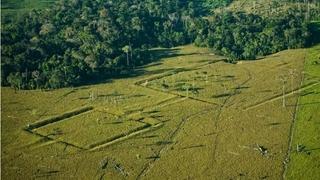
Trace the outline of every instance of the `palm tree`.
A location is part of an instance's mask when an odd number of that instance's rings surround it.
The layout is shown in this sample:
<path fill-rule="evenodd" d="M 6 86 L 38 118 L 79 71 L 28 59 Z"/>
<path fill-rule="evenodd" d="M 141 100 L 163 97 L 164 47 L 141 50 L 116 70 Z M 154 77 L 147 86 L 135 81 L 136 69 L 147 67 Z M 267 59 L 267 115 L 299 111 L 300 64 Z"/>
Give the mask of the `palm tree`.
<path fill-rule="evenodd" d="M 128 45 L 125 46 L 121 49 L 126 53 L 127 57 L 127 65 L 129 68 L 130 63 L 129 60 L 129 56 L 130 46 Z"/>

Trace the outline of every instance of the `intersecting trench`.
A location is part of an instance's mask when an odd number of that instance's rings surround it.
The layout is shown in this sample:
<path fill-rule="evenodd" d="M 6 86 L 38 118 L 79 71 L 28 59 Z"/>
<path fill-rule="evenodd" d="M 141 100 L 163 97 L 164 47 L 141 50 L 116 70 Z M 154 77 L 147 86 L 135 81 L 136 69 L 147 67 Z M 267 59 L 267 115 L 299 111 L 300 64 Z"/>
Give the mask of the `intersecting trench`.
<path fill-rule="evenodd" d="M 130 138 L 134 136 L 154 130 L 163 126 L 163 122 L 159 121 L 155 119 L 150 122 L 139 122 L 143 124 L 143 125 L 125 132 L 119 134 L 105 140 L 90 144 L 88 147 L 84 147 L 76 145 L 66 141 L 61 141 L 43 134 L 36 132 L 37 129 L 62 121 L 64 121 L 76 116 L 94 111 L 96 109 L 93 107 L 85 107 L 73 111 L 65 113 L 62 115 L 58 116 L 48 119 L 38 121 L 27 126 L 24 130 L 37 136 L 44 138 L 53 143 L 57 142 L 72 146 L 82 150 L 87 150 L 92 151 L 112 145 Z M 223 103 L 215 103 L 191 97 L 184 96 L 184 95 L 168 91 L 163 91 L 155 88 L 143 86 L 143 82 L 150 81 L 163 78 L 169 76 L 173 75 L 172 72 L 176 74 L 188 71 L 192 71 L 196 68 L 201 68 L 209 65 L 213 63 L 221 61 L 222 60 L 218 60 L 207 64 L 194 67 L 190 70 L 184 70 L 176 72 L 175 71 L 171 71 L 152 77 L 138 81 L 134 83 L 137 86 L 143 87 L 151 90 L 169 94 L 174 96 L 174 97 L 163 101 L 155 105 L 149 107 L 145 107 L 145 109 L 158 107 L 162 107 L 178 103 L 187 99 L 194 100 L 200 102 L 219 106 L 218 113 L 215 123 L 215 127 L 218 128 L 218 123 L 219 123 L 221 114 L 226 104 L 230 99 L 233 95 L 228 96 Z M 210 110 L 211 109 L 206 109 L 191 115 L 180 122 L 177 127 L 171 134 L 168 138 L 172 140 L 183 126 L 187 120 L 199 114 Z M 280 95 L 271 98 L 250 106 L 244 108 L 244 110 L 248 110 L 279 99 L 283 97 Z M 138 174 L 137 179 L 138 179 L 146 174 L 151 166 L 158 159 L 154 159 L 149 162 L 143 167 L 142 171 Z M 310 88 L 314 86 L 319 84 L 320 82 L 315 82 L 317 83 L 310 84 L 304 87 L 297 89 L 285 94 L 285 96 L 289 96 L 293 94 Z M 216 151 L 219 139 L 219 133 L 217 133 L 215 139 L 213 143 L 215 147 L 212 152 L 214 157 L 216 156 Z M 251 80 L 251 75 L 249 70 L 245 69 L 248 74 L 248 79 L 241 83 L 242 86 Z M 165 151 L 166 147 L 167 146 L 163 146 L 158 152 L 158 156 Z M 130 114 L 125 114 L 128 116 L 138 112 L 134 112 Z M 212 158 L 212 162 L 213 164 L 216 158 Z"/>
<path fill-rule="evenodd" d="M 56 125 L 56 123 L 66 121 L 72 118 L 83 115 L 95 112 L 96 110 L 92 107 L 83 107 L 83 108 L 69 112 L 65 113 L 62 115 L 43 120 L 38 121 L 34 123 L 28 125 L 24 130 L 30 133 L 44 138 L 52 143 L 56 142 L 61 143 L 78 148 L 84 150 L 90 150 L 90 151 L 94 150 L 111 145 L 118 142 L 125 140 L 129 138 L 148 131 L 153 130 L 162 126 L 162 123 L 155 120 L 134 121 L 138 126 L 130 129 L 125 132 L 122 132 L 113 136 L 109 137 L 105 140 L 92 143 L 86 146 L 85 147 L 68 141 L 56 139 L 52 137 L 48 137 L 51 135 L 43 135 L 47 133 L 38 132 L 36 131 L 47 126 Z M 102 113 L 107 113 L 106 111 Z"/>
<path fill-rule="evenodd" d="M 65 121 L 77 116 L 95 111 L 95 107 L 89 106 L 91 107 L 83 107 L 79 109 L 72 111 L 64 113 L 64 114 L 46 119 L 40 120 L 31 124 L 29 124 L 23 129 L 32 134 L 43 138 L 47 140 L 47 142 L 42 144 L 46 145 L 57 142 L 57 143 L 61 143 L 83 150 L 87 150 L 91 151 L 106 147 L 124 140 L 128 139 L 132 137 L 161 127 L 163 124 L 162 122 L 155 119 L 151 122 L 138 121 L 144 125 L 132 129 L 126 132 L 121 133 L 106 139 L 106 140 L 101 141 L 90 144 L 86 147 L 80 146 L 68 141 L 60 140 L 56 139 L 53 137 L 49 137 L 49 135 L 45 135 L 36 131 L 37 130 L 43 128 L 43 127 L 52 125 L 59 122 Z M 169 94 L 175 97 L 162 101 L 155 105 L 149 107 L 145 107 L 145 109 L 158 107 L 162 107 L 178 103 L 185 100 L 189 98 L 190 99 L 198 101 L 205 103 L 217 105 L 218 104 L 210 102 L 190 97 L 189 97 L 171 92 L 166 92 L 151 88 L 142 86 L 141 84 L 142 80 L 134 83 L 136 86 L 140 86 L 146 88 L 156 91 Z M 210 65 L 210 64 L 222 61 L 220 58 L 219 60 L 211 61 L 203 65 L 193 66 L 190 70 L 186 70 L 178 71 L 178 73 L 183 72 L 189 71 L 193 71 L 195 68 L 199 68 Z M 153 80 L 161 78 L 172 75 L 172 71 L 163 73 L 155 77 L 148 78 L 148 80 Z M 138 112 L 133 112 L 128 114 L 124 115 L 127 116 L 137 113 Z M 104 112 L 111 115 L 113 113 Z"/>
<path fill-rule="evenodd" d="M 217 129 L 220 118 L 220 116 L 226 104 L 233 95 L 229 95 L 221 104 L 219 103 L 215 103 L 191 97 L 186 96 L 172 92 L 168 91 L 162 91 L 158 89 L 144 86 L 142 84 L 147 81 L 159 79 L 173 75 L 170 73 L 166 73 L 166 75 L 161 75 L 147 79 L 141 80 L 135 83 L 135 85 L 136 85 L 150 89 L 156 91 L 169 94 L 178 96 L 179 97 L 185 97 L 183 98 L 194 100 L 203 103 L 215 105 L 218 105 L 219 109 L 218 110 L 218 114 L 216 118 L 215 124 L 215 128 Z M 205 109 L 189 116 L 186 118 L 182 119 L 182 120 L 178 125 L 176 129 L 171 133 L 166 141 L 172 141 L 178 133 L 179 130 L 183 127 L 187 120 L 188 120 L 193 117 L 203 113 L 208 112 L 212 110 L 210 107 L 209 109 Z M 153 159 L 144 166 L 136 178 L 136 179 L 140 179 L 142 177 L 146 175 L 152 166 L 152 164 L 156 162 L 159 158 L 154 158 L 156 159 Z M 212 164 L 213 164 L 215 160 L 215 156 L 218 143 L 218 135 L 220 134 L 217 134 L 215 139 L 213 143 L 214 144 Z M 248 79 L 241 83 L 240 86 L 244 85 L 250 81 L 252 79 L 250 71 L 248 69 L 244 68 L 248 75 Z M 167 149 L 167 145 L 165 145 L 157 152 L 157 156 L 160 156 Z M 205 64 L 207 65 L 202 65 L 195 68 L 199 68 L 204 67 L 209 65 L 211 64 Z M 175 74 L 175 75 L 182 72 L 186 71 L 182 71 Z M 194 70 L 190 70 L 188 71 L 192 71 Z M 220 61 L 215 61 L 218 62 Z"/>

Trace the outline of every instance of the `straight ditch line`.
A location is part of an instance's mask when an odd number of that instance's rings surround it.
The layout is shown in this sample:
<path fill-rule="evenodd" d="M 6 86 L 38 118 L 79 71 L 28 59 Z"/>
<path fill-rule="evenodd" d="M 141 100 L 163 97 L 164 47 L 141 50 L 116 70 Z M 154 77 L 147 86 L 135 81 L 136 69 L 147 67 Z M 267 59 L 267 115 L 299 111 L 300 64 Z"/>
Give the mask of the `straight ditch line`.
<path fill-rule="evenodd" d="M 164 123 L 159 123 L 153 126 L 150 126 L 150 124 L 139 130 L 134 131 L 128 134 L 121 135 L 121 136 L 113 140 L 112 141 L 99 143 L 97 146 L 91 147 L 92 148 L 88 150 L 90 151 L 94 151 L 103 148 L 107 147 L 114 144 L 128 139 L 135 136 L 149 131 L 152 130 L 156 129 L 164 125 L 162 124 Z"/>
<path fill-rule="evenodd" d="M 224 61 L 226 59 L 220 59 L 218 60 L 209 62 L 203 65 L 201 65 L 193 67 L 188 67 L 192 69 L 188 70 L 184 70 L 182 69 L 174 70 L 158 75 L 154 77 L 148 78 L 135 82 L 134 85 L 135 85 L 159 92 L 177 96 L 184 98 L 189 98 L 189 99 L 205 103 L 213 105 L 217 105 L 222 106 L 222 104 L 218 103 L 211 102 L 196 98 L 187 96 L 177 93 L 175 93 L 171 91 L 163 91 L 156 88 L 155 88 L 144 86 L 142 84 L 147 81 L 152 81 L 175 75 L 185 72 L 194 71 L 210 65 L 213 64 Z"/>
<path fill-rule="evenodd" d="M 208 104 L 221 106 L 223 104 L 211 102 L 207 101 L 192 97 L 183 95 L 181 94 L 175 93 L 171 91 L 163 91 L 156 88 L 146 87 L 144 88 L 146 88 L 159 92 L 168 94 L 177 96 L 182 98 L 186 98 L 196 101 Z M 143 87 L 145 86 L 141 86 Z"/>
<path fill-rule="evenodd" d="M 47 120 L 43 120 L 28 126 L 28 127 L 24 129 L 25 131 L 38 136 L 48 139 L 48 141 L 52 142 L 48 144 L 57 143 L 61 143 L 75 147 L 80 149 L 92 151 L 105 147 L 109 146 L 118 142 L 123 141 L 137 135 L 157 128 L 162 126 L 163 124 L 160 120 L 158 124 L 153 125 L 145 123 L 145 125 L 129 131 L 129 132 L 115 136 L 104 141 L 89 145 L 89 148 L 85 148 L 77 146 L 67 142 L 56 140 L 47 136 L 41 134 L 34 131 L 33 130 L 44 126 L 47 125 L 61 121 L 86 112 L 93 110 L 93 108 L 91 107 L 87 107 L 80 110 L 78 110 L 67 113 L 67 117 L 65 114 L 63 115 L 52 118 L 54 120 L 49 119 Z M 170 104 L 176 103 L 181 101 L 184 100 L 176 96 L 175 97 L 169 98 L 165 100 L 160 102 L 156 106 L 162 107 L 166 106 Z M 138 112 L 134 112 L 122 115 L 113 114 L 104 110 L 99 110 L 99 109 L 96 111 L 106 113 L 117 117 L 128 116 L 134 114 Z M 146 107 L 146 108 L 150 108 L 150 107 Z M 77 114 L 73 113 L 77 112 Z M 151 107 L 152 109 L 154 106 Z M 70 116 L 68 115 L 71 114 Z"/>
<path fill-rule="evenodd" d="M 283 98 L 283 95 L 278 95 L 271 97 L 271 98 L 260 102 L 254 105 L 244 108 L 243 111 L 246 111 L 260 106 L 268 103 L 273 102 L 282 98 Z M 317 85 L 320 84 L 320 82 L 315 82 L 317 83 L 313 83 L 301 88 L 299 88 L 295 90 L 285 94 L 284 97 L 292 96 L 293 95 L 298 92 L 299 92 L 312 88 L 312 87 Z"/>
<path fill-rule="evenodd" d="M 296 121 L 299 108 L 300 96 L 297 97 L 296 105 L 294 113 L 294 117 L 290 126 L 289 137 L 288 146 L 288 150 L 287 150 L 285 158 L 283 162 L 283 166 L 282 179 L 286 179 L 286 175 L 288 168 L 288 164 L 290 161 L 290 153 L 292 149 L 292 146 L 293 140 Z M 301 81 L 300 86 L 300 88 L 303 87 L 304 79 L 304 74 L 302 73 Z M 306 63 L 306 59 L 303 61 L 305 61 L 304 64 Z M 320 82 L 316 83 L 314 84 L 319 84 Z M 308 85 L 304 87 L 308 87 Z M 310 86 L 313 84 L 309 85 Z"/>
<path fill-rule="evenodd" d="M 142 130 L 151 126 L 150 124 L 145 124 L 143 125 L 138 127 L 134 129 L 128 131 L 109 138 L 103 141 L 102 141 L 95 143 L 89 145 L 89 149 L 93 149 L 97 147 L 102 146 L 108 143 L 110 143 L 117 140 L 129 135 L 135 132 L 141 131 Z"/>
<path fill-rule="evenodd" d="M 163 107 L 180 102 L 185 100 L 185 98 L 181 98 L 177 96 L 173 96 L 173 97 L 166 99 L 157 103 L 157 104 L 149 106 L 142 107 L 142 109 L 141 110 L 137 110 L 129 112 L 125 112 L 124 114 L 117 114 L 111 113 L 108 111 L 104 109 L 100 108 L 97 110 L 96 111 L 109 114 L 114 116 L 118 118 L 124 118 L 132 115 L 139 114 L 140 114 L 147 111 Z"/>
<path fill-rule="evenodd" d="M 89 145 L 89 149 L 78 146 L 67 142 L 55 140 L 55 139 L 41 134 L 34 131 L 35 129 L 67 119 L 80 114 L 85 113 L 94 109 L 91 105 L 90 107 L 85 107 L 80 109 L 65 113 L 61 115 L 38 121 L 31 124 L 28 124 L 26 128 L 24 128 L 25 131 L 32 134 L 40 137 L 45 138 L 49 141 L 52 141 L 49 143 L 44 143 L 44 145 L 55 143 L 60 143 L 80 149 L 85 150 L 93 151 L 113 144 L 127 139 L 131 137 L 148 131 L 163 126 L 163 122 L 152 126 L 150 124 L 146 124 L 143 126 L 130 131 L 128 133 L 122 134 L 112 138 L 112 140 L 108 140 L 100 142 L 95 144 Z M 174 95 L 175 97 L 170 98 L 163 101 L 156 105 L 158 107 L 162 107 L 182 101 L 188 98 L 198 101 L 215 105 L 219 105 L 218 104 L 205 101 L 190 97 L 187 97 L 183 95 L 172 93 L 166 92 L 159 90 L 143 86 L 140 84 L 147 80 L 154 80 L 163 78 L 169 76 L 175 75 L 184 72 L 192 71 L 218 62 L 223 61 L 223 58 L 218 60 L 209 62 L 206 64 L 188 68 L 193 68 L 189 70 L 178 69 L 170 71 L 158 76 L 138 81 L 134 84 L 142 87 L 154 90 L 158 92 Z M 126 116 L 137 112 L 132 112 L 134 113 L 124 114 Z M 75 91 L 71 90 L 73 91 L 67 93 L 67 95 Z M 176 101 L 170 102 L 170 101 L 177 99 Z M 154 106 L 145 108 L 153 108 Z M 117 116 L 117 115 L 109 113 L 109 114 Z"/>
<path fill-rule="evenodd" d="M 25 131 L 33 135 L 35 135 L 39 137 L 44 138 L 49 141 L 52 141 L 54 143 L 61 143 L 75 148 L 83 150 L 86 150 L 86 148 L 81 147 L 64 141 L 59 141 L 49 137 L 33 131 L 31 130 L 26 130 L 25 128 Z M 50 142 L 49 144 L 51 144 Z"/>
<path fill-rule="evenodd" d="M 141 86 L 152 90 L 164 93 L 171 94 L 175 95 L 179 97 L 183 97 L 187 99 L 188 98 L 194 100 L 199 101 L 203 103 L 207 103 L 220 106 L 220 108 L 218 118 L 219 119 L 222 112 L 223 107 L 227 104 L 225 103 L 233 96 L 229 96 L 222 104 L 214 103 L 198 99 L 190 97 L 185 96 L 183 95 L 170 92 L 161 91 L 161 90 L 154 88 L 142 86 L 143 81 L 139 81 L 142 83 L 135 83 L 135 85 Z M 139 179 L 147 173 L 151 167 L 151 165 L 158 159 L 155 159 L 153 160 L 145 165 L 145 166 L 139 174 L 136 179 Z M 172 140 L 178 131 L 188 119 L 188 118 L 186 119 L 184 119 L 178 126 L 178 127 L 169 138 L 169 140 Z M 215 150 L 213 152 L 213 161 L 215 161 L 216 152 L 215 154 L 218 138 L 218 134 L 217 134 L 214 142 L 215 146 Z M 249 75 L 249 77 L 246 81 L 242 83 L 242 85 L 247 83 L 248 82 L 252 79 L 250 71 L 247 69 L 245 67 L 245 70 L 247 70 Z M 162 147 L 158 153 L 158 156 L 161 156 L 160 155 L 167 145 Z M 200 67 L 204 67 L 209 65 L 213 63 L 210 63 Z M 161 77 L 158 77 L 158 79 L 165 77 L 167 77 L 162 75 Z M 215 123 L 216 129 L 218 125 L 217 124 L 218 122 Z M 167 75 L 169 76 L 173 75 L 171 74 Z M 153 78 L 153 80 L 156 80 L 156 78 Z M 189 118 L 190 118 L 194 115 L 192 115 Z"/>
<path fill-rule="evenodd" d="M 136 82 L 133 84 L 141 86 L 141 84 L 147 81 L 152 81 L 160 79 L 165 77 L 169 77 L 170 76 L 179 74 L 185 72 L 194 71 L 201 68 L 220 62 L 222 62 L 227 59 L 217 59 L 219 60 L 212 61 L 208 61 L 208 63 L 202 65 L 187 67 L 185 68 L 192 68 L 188 70 L 183 70 L 183 68 L 179 68 L 175 70 L 173 70 L 163 73 L 159 75 L 155 75 L 155 76 L 143 79 Z M 144 87 L 143 85 L 142 87 Z"/>
<path fill-rule="evenodd" d="M 69 112 L 67 112 L 59 116 L 57 116 L 42 120 L 35 122 L 31 124 L 28 124 L 25 130 L 33 130 L 47 125 L 50 124 L 58 122 L 72 117 L 80 114 L 85 113 L 94 109 L 91 105 L 90 107 L 86 107 L 76 110 Z"/>
<path fill-rule="evenodd" d="M 154 105 L 144 108 L 144 111 L 148 111 L 148 109 L 153 109 L 167 106 L 173 104 L 174 104 L 181 101 L 182 100 L 184 100 L 178 96 L 173 96 L 175 97 L 169 98 Z"/>

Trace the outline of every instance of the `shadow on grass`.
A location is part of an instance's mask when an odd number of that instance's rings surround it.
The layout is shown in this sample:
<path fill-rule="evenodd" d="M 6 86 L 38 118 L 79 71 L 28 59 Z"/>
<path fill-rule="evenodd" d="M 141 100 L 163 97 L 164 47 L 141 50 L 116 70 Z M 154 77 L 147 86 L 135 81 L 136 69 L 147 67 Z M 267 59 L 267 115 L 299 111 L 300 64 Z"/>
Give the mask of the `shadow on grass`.
<path fill-rule="evenodd" d="M 87 86 L 108 83 L 112 83 L 114 80 L 127 78 L 125 79 L 133 78 L 145 75 L 150 75 L 161 74 L 168 71 L 174 71 L 173 74 L 178 72 L 191 70 L 184 68 L 159 68 L 164 63 L 160 62 L 167 58 L 171 58 L 181 56 L 186 56 L 198 54 L 199 53 L 186 53 L 184 54 L 179 52 L 181 48 L 160 48 L 156 49 L 152 49 L 148 52 L 150 56 L 142 65 L 131 68 L 118 68 L 111 71 L 98 72 L 92 75 L 81 80 L 81 82 L 77 83 L 72 86 L 75 90 L 86 89 L 90 88 Z M 52 91 L 56 89 L 42 89 L 42 91 Z M 155 67 L 155 70 L 147 70 L 148 67 Z"/>
<path fill-rule="evenodd" d="M 231 93 L 224 93 L 216 95 L 210 96 L 213 98 L 222 98 L 232 96 L 240 93 L 236 92 L 233 92 Z"/>
<path fill-rule="evenodd" d="M 156 67 L 162 65 L 162 62 L 161 62 L 164 58 L 168 58 L 180 56 L 185 56 L 195 54 L 197 53 L 193 53 L 183 54 L 177 52 L 181 49 L 179 48 L 163 48 L 159 49 L 153 49 L 149 50 L 150 56 L 150 58 L 143 65 L 135 67 L 134 69 L 129 69 L 121 68 L 117 69 L 113 72 L 108 72 L 103 74 L 99 73 L 91 77 L 87 78 L 80 84 L 76 85 L 75 87 L 92 85 L 97 84 L 107 83 L 111 83 L 114 81 L 112 80 L 127 78 L 133 78 L 138 77 L 144 75 L 149 75 L 160 74 L 171 70 L 175 70 L 177 68 L 165 68 L 152 70 L 150 71 L 146 70 L 147 67 Z"/>
<path fill-rule="evenodd" d="M 306 149 L 306 151 L 315 151 L 320 150 L 320 147 L 318 148 Z"/>
<path fill-rule="evenodd" d="M 171 58 L 181 56 L 186 56 L 195 55 L 199 53 L 180 53 L 178 52 L 182 49 L 180 48 L 162 48 L 160 49 L 153 49 L 149 50 L 149 52 L 151 56 L 151 60 L 155 60 L 156 61 L 163 58 Z"/>
<path fill-rule="evenodd" d="M 245 86 L 241 86 L 237 87 L 231 89 L 238 90 L 245 89 L 249 89 L 251 87 Z"/>

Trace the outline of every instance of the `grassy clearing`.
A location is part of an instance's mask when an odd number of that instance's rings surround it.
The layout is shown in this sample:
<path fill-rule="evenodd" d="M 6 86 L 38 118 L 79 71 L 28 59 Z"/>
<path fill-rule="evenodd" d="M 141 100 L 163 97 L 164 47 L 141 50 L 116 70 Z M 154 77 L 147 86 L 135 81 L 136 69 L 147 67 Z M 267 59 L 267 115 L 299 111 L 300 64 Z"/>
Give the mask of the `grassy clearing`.
<path fill-rule="evenodd" d="M 320 170 L 319 172 L 320 164 L 319 160 L 320 158 L 320 118 L 319 120 L 320 114 L 320 85 L 311 88 L 307 90 L 302 92 L 299 99 L 298 110 L 294 128 L 293 133 L 293 139 L 291 147 L 290 156 L 290 162 L 288 166 L 288 171 L 286 175 L 287 179 L 316 179 L 320 177 Z M 320 81 L 320 45 L 318 45 L 308 50 L 308 55 L 306 59 L 304 71 L 305 74 L 303 84 L 308 84 L 315 81 Z"/>
<path fill-rule="evenodd" d="M 270 56 L 263 60 L 230 64 L 220 61 L 223 57 L 216 56 L 207 49 L 195 47 L 191 45 L 169 49 L 154 49 L 158 61 L 138 69 L 139 75 L 129 78 L 115 79 L 107 83 L 48 91 L 19 91 L 15 93 L 12 89 L 2 88 L 2 165 L 2 177 L 29 178 L 45 177 L 55 179 L 71 179 L 125 179 L 184 179 L 188 178 L 203 179 L 235 179 L 239 178 L 256 179 L 263 178 L 278 179 L 282 177 L 283 164 L 288 146 L 290 127 L 295 109 L 298 93 L 290 94 L 293 90 L 299 89 L 305 50 L 288 50 Z M 23 128 L 42 119 L 57 117 L 81 107 L 92 107 L 94 110 L 83 113 L 34 129 L 38 133 L 55 140 L 51 141 L 25 132 Z M 285 89 L 285 108 L 282 104 L 282 99 L 273 98 L 282 96 L 282 86 L 279 76 L 284 76 L 288 79 Z M 114 141 L 111 145 L 100 147 L 91 151 L 84 150 L 107 141 Z M 295 68 L 295 77 L 291 78 L 290 72 Z M 144 131 L 145 126 L 158 126 Z M 80 149 L 69 144 L 73 144 L 86 148 Z M 142 131 L 131 136 L 130 132 Z M 185 88 L 188 83 L 192 88 Z"/>
<path fill-rule="evenodd" d="M 57 0 L 2 0 L 1 3 L 2 9 L 38 9 L 46 7 L 51 4 L 55 2 Z"/>
<path fill-rule="evenodd" d="M 47 8 L 57 0 L 2 0 L 1 3 L 1 16 L 2 20 L 13 19 L 26 13 L 32 10 L 33 9 L 40 9 Z"/>

